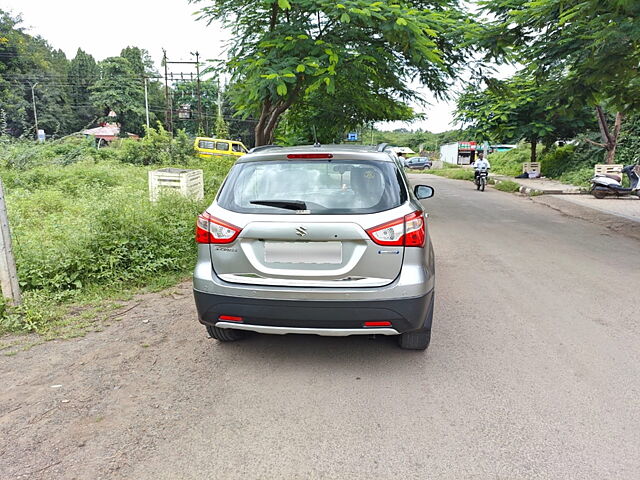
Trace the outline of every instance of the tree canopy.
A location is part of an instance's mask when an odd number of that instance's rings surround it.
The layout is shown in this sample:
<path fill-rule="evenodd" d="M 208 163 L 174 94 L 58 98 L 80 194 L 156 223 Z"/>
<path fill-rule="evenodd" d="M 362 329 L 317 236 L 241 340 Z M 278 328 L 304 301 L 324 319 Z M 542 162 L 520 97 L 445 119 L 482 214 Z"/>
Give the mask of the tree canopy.
<path fill-rule="evenodd" d="M 409 85 L 410 79 L 416 78 L 439 96 L 445 95 L 448 87 L 465 55 L 465 40 L 476 26 L 459 8 L 456 1 L 371 2 L 367 0 L 351 0 L 340 3 L 329 0 L 192 0 L 193 3 L 209 3 L 200 10 L 201 18 L 211 21 L 220 20 L 232 23 L 229 60 L 226 65 L 236 86 L 232 101 L 240 114 L 255 116 L 258 120 L 256 127 L 256 145 L 272 143 L 275 129 L 283 113 L 306 96 L 318 90 L 324 91 L 329 98 L 336 93 L 338 76 L 349 79 L 355 88 L 405 101 L 416 98 L 417 94 Z"/>
<path fill-rule="evenodd" d="M 483 37 L 482 43 L 496 55 L 507 55 L 508 59 L 526 64 L 530 70 L 538 76 L 556 75 L 558 88 L 562 88 L 568 102 L 585 100 L 594 105 L 607 102 L 619 110 L 636 109 L 640 108 L 640 2 L 625 0 L 486 0 L 479 2 L 485 12 L 490 13 L 494 20 L 488 23 L 488 31 Z"/>
<path fill-rule="evenodd" d="M 536 161 L 536 146 L 539 140 L 549 144 L 557 140 L 570 139 L 587 128 L 595 128 L 596 124 L 584 106 L 578 107 L 567 105 L 557 93 L 556 82 L 548 80 L 540 81 L 524 70 L 506 80 L 487 80 L 487 86 L 483 89 L 477 85 L 469 85 L 457 101 L 456 119 L 469 126 L 478 139 L 498 142 L 526 140 L 531 143 L 531 160 Z"/>
<path fill-rule="evenodd" d="M 594 107 L 603 143 L 594 143 L 606 149 L 606 162 L 613 163 L 624 115 L 640 109 L 640 2 L 626 0 L 484 0 L 480 2 L 483 10 L 493 18 L 482 38 L 478 40 L 495 58 L 518 62 L 525 65 L 527 70 L 543 81 L 554 80 L 556 94 L 564 103 L 579 107 L 586 104 Z M 609 127 L 607 110 L 616 114 L 613 128 Z"/>

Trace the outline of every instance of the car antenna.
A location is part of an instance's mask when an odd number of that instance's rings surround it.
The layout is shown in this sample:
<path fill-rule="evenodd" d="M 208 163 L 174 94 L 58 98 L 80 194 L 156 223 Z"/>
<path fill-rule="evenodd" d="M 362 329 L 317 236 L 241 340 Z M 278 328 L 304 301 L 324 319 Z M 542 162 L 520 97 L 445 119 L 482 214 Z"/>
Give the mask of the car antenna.
<path fill-rule="evenodd" d="M 314 147 L 319 147 L 321 146 L 317 139 L 317 136 L 316 129 L 315 125 L 312 125 L 312 129 L 314 140 Z"/>

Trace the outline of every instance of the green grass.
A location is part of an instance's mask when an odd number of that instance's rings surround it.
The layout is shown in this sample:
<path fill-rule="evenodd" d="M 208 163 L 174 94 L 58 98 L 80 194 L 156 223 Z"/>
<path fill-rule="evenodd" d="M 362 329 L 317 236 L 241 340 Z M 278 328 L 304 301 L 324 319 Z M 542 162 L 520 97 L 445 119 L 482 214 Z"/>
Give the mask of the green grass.
<path fill-rule="evenodd" d="M 0 303 L 0 332 L 36 332 L 46 336 L 67 336 L 86 331 L 107 307 L 110 298 L 124 298 L 141 289 L 160 289 L 185 278 L 193 267 L 195 256 L 194 230 L 195 218 L 212 200 L 220 184 L 234 160 L 222 158 L 199 160 L 192 157 L 182 157 L 184 167 L 204 170 L 205 200 L 194 201 L 175 195 L 164 196 L 154 204 L 148 200 L 147 172 L 163 165 L 135 165 L 119 161 L 117 149 L 97 151 L 83 141 L 72 140 L 68 143 L 35 145 L 31 142 L 17 142 L 0 149 L 0 176 L 4 182 L 19 280 L 23 293 L 23 306 L 11 309 Z"/>
<path fill-rule="evenodd" d="M 517 182 L 506 180 L 508 181 L 502 181 L 495 184 L 494 188 L 501 191 L 506 192 L 515 192 L 519 191 L 520 186 Z"/>
<path fill-rule="evenodd" d="M 441 169 L 436 169 L 428 170 L 428 173 L 452 179 L 461 180 L 465 180 L 474 181 L 474 172 L 472 169 L 458 168 L 443 168 Z"/>
<path fill-rule="evenodd" d="M 509 176 L 515 176 L 522 173 L 522 163 L 529 162 L 530 160 L 530 144 L 522 144 L 515 149 L 503 152 L 492 153 L 488 158 L 491 165 L 491 169 L 492 173 Z"/>

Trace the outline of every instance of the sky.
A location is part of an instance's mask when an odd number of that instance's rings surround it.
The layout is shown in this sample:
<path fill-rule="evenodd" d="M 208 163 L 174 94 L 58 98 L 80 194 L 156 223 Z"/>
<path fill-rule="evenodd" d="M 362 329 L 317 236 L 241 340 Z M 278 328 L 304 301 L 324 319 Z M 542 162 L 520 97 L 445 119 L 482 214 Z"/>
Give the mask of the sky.
<path fill-rule="evenodd" d="M 162 57 L 162 49 L 166 48 L 169 61 L 193 61 L 192 52 L 198 51 L 203 59 L 221 59 L 229 35 L 216 24 L 206 25 L 205 21 L 197 21 L 194 13 L 201 4 L 189 4 L 187 0 L 111 0 L 101 3 L 82 0 L 62 0 L 54 1 L 32 0 L 0 0 L 0 8 L 9 11 L 14 15 L 21 14 L 24 28 L 32 35 L 39 35 L 48 41 L 54 48 L 63 50 L 68 58 L 73 58 L 79 47 L 99 60 L 112 56 L 117 56 L 125 46 L 136 46 L 148 50 L 159 70 Z M 419 128 L 437 133 L 454 128 L 453 121 L 454 104 L 435 100 L 427 90 L 422 93 L 430 102 L 431 106 L 415 108 L 427 115 L 426 119 L 410 123 L 398 122 L 379 123 L 377 127 L 385 130 L 403 127 L 411 129 Z M 187 73 L 194 71 L 189 65 L 172 65 L 170 71 Z"/>

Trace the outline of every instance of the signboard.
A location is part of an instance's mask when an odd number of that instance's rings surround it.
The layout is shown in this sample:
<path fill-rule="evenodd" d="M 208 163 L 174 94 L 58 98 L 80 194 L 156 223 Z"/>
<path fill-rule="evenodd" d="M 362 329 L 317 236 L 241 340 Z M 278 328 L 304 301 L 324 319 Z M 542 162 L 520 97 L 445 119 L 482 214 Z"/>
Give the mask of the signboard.
<path fill-rule="evenodd" d="M 476 149 L 476 142 L 458 142 L 458 149 L 461 151 L 475 151 Z"/>
<path fill-rule="evenodd" d="M 178 111 L 178 118 L 181 119 L 190 119 L 191 117 L 191 105 L 189 104 L 183 104 L 179 106 L 181 107 Z"/>
<path fill-rule="evenodd" d="M 351 132 L 347 134 L 347 141 L 358 141 L 358 133 L 356 132 Z"/>
<path fill-rule="evenodd" d="M 38 142 L 42 143 L 44 142 L 46 138 L 45 131 L 41 129 L 38 129 L 37 134 L 37 138 Z"/>

